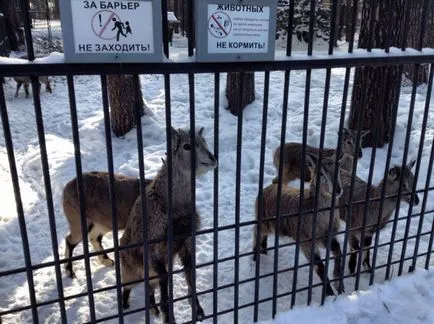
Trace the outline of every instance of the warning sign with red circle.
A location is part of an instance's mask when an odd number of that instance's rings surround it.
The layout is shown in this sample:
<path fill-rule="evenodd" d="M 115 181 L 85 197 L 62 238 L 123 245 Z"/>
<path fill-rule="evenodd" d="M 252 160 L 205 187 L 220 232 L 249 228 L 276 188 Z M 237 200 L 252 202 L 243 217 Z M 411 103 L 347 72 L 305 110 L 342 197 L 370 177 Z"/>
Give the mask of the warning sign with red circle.
<path fill-rule="evenodd" d="M 209 19 L 208 28 L 211 35 L 216 38 L 224 38 L 229 35 L 232 29 L 232 23 L 231 19 L 228 14 L 227 14 L 223 12 L 216 12 L 212 14 L 211 15 Z"/>

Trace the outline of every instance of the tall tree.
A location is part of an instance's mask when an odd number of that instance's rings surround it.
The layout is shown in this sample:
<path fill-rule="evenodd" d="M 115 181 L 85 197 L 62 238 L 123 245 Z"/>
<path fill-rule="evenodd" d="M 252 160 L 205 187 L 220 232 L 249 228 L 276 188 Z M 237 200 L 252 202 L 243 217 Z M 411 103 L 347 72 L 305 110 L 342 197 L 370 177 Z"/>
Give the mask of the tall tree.
<path fill-rule="evenodd" d="M 407 37 L 407 47 L 419 48 L 419 46 L 426 47 L 434 47 L 434 5 L 433 1 L 428 1 L 428 10 L 424 12 L 424 6 L 425 0 L 413 0 L 408 2 L 408 10 L 410 10 L 409 30 Z M 414 67 L 413 65 L 406 65 L 404 68 L 404 72 L 407 78 L 417 85 L 424 83 L 427 83 L 428 79 L 429 65 L 424 63 L 418 70 L 418 74 L 415 74 Z M 424 29 L 424 36 L 422 40 L 422 44 L 420 44 L 421 27 L 421 21 L 426 13 L 426 25 Z"/>
<path fill-rule="evenodd" d="M 378 131 L 378 137 L 377 146 L 381 147 L 390 140 L 391 136 L 392 117 L 392 113 L 398 102 L 397 93 L 400 86 L 399 70 L 398 66 L 367 66 L 356 68 L 354 80 L 349 125 L 351 129 L 358 129 L 360 120 L 362 123 L 361 128 L 364 130 L 372 130 L 369 134 L 365 136 L 363 146 L 373 146 L 374 142 L 374 131 L 376 122 L 379 118 L 380 125 Z M 403 28 L 403 20 L 405 0 L 384 1 L 378 0 L 365 0 L 363 5 L 362 16 L 359 38 L 359 48 L 385 48 L 388 37 L 390 34 L 391 46 L 400 46 L 401 32 Z M 393 21 L 388 21 L 389 14 L 391 15 Z M 385 3 L 391 3 L 391 7 Z"/>
<path fill-rule="evenodd" d="M 0 0 L 0 12 L 2 12 L 5 18 L 6 32 L 11 50 L 18 51 L 21 45 L 24 45 L 24 33 L 22 27 L 22 22 L 20 17 L 19 6 L 18 1 L 14 0 Z"/>
<path fill-rule="evenodd" d="M 124 135 L 134 127 L 137 123 L 135 113 L 136 105 L 139 105 L 140 109 L 140 116 L 144 115 L 144 109 L 145 105 L 142 97 L 142 93 L 140 87 L 140 82 L 135 85 L 134 79 L 132 75 L 109 75 L 107 78 L 111 119 L 112 129 L 115 135 L 119 137 Z M 139 102 L 136 101 L 135 94 L 135 86 L 137 85 L 140 96 Z"/>
<path fill-rule="evenodd" d="M 254 72 L 232 72 L 227 74 L 226 96 L 228 101 L 228 105 L 227 109 L 233 114 L 237 116 L 240 112 L 246 106 L 255 100 L 255 93 Z"/>

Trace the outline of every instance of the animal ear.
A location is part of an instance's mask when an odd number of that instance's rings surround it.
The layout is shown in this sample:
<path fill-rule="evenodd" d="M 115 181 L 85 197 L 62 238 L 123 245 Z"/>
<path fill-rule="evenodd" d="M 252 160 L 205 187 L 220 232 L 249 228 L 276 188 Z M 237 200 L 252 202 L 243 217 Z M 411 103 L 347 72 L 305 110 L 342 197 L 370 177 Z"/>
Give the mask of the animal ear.
<path fill-rule="evenodd" d="M 163 158 L 161 158 L 163 165 L 167 164 L 166 163 L 166 160 Z"/>
<path fill-rule="evenodd" d="M 201 127 L 198 133 L 201 137 L 202 136 L 204 131 L 204 127 Z"/>
<path fill-rule="evenodd" d="M 394 167 L 390 169 L 388 175 L 393 179 L 391 180 L 396 180 L 400 175 L 400 169 L 398 167 Z"/>
<path fill-rule="evenodd" d="M 407 164 L 407 167 L 410 169 L 412 169 L 416 162 L 416 160 L 412 160 L 411 162 Z"/>
<path fill-rule="evenodd" d="M 342 130 L 343 135 L 348 136 L 350 133 L 350 131 L 346 128 L 344 127 Z"/>
<path fill-rule="evenodd" d="M 171 128 L 171 132 L 172 146 L 172 150 L 176 151 L 178 149 L 180 140 L 180 135 L 177 130 L 175 130 L 172 126 Z"/>

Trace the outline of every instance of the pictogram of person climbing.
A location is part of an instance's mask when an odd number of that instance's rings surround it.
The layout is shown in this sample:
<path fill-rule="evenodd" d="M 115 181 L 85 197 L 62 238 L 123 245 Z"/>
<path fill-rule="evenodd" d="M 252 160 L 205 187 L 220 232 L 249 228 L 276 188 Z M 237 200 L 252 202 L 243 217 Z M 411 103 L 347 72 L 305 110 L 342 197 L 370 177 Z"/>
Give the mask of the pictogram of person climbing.
<path fill-rule="evenodd" d="M 128 33 L 132 34 L 131 28 L 129 22 L 130 21 L 126 21 L 125 23 L 126 27 L 125 30 L 125 34 L 129 34 Z"/>
<path fill-rule="evenodd" d="M 117 31 L 116 40 L 119 41 L 120 35 L 127 37 L 125 33 L 123 32 L 124 26 L 124 25 L 121 21 L 117 21 L 116 18 L 113 18 L 112 20 L 114 23 L 114 28 L 113 26 L 112 31 L 116 29 L 117 29 Z M 127 28 L 129 28 L 129 23 L 128 26 Z M 130 31 L 131 33 L 131 30 Z"/>

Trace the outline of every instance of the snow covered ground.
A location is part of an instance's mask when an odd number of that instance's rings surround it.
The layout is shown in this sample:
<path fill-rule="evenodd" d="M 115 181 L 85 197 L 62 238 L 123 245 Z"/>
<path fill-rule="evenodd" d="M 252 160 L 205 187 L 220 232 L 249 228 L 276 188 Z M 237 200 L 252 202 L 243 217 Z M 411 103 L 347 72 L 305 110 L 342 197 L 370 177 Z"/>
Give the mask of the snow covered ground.
<path fill-rule="evenodd" d="M 4 86 L 29 240 L 32 264 L 53 261 L 53 255 L 33 103 L 22 94 L 14 99 L 15 84 L 11 78 Z M 68 228 L 61 206 L 62 187 L 75 175 L 74 154 L 66 77 L 52 77 L 53 95 L 42 91 L 41 98 L 60 253 L 62 257 Z M 95 76 L 75 77 L 76 95 L 83 171 L 107 170 L 100 78 Z M 240 201 L 242 222 L 254 220 L 254 203 L 258 188 L 260 143 L 264 73 L 255 73 L 256 100 L 244 110 Z M 235 180 L 237 119 L 225 109 L 224 90 L 226 75 L 222 73 L 220 82 L 219 137 L 219 197 L 218 216 L 219 226 L 235 224 Z M 142 120 L 146 176 L 156 175 L 166 150 L 165 135 L 165 104 L 164 79 L 162 75 L 141 75 L 143 94 L 149 108 Z M 2 128 L 0 134 L 0 195 L 1 199 L 0 220 L 0 272 L 24 266 L 21 239 Z M 265 185 L 277 174 L 272 164 L 272 153 L 280 142 L 284 72 L 272 72 L 270 76 L 270 89 L 265 162 Z M 211 148 L 214 140 L 214 77 L 210 74 L 195 75 L 196 126 L 205 126 L 205 135 Z M 290 78 L 288 120 L 286 141 L 301 141 L 306 73 L 302 71 L 293 71 Z M 345 74 L 345 69 L 332 69 L 325 146 L 334 148 L 336 144 Z M 308 145 L 319 146 L 325 79 L 325 70 L 314 70 L 312 76 L 308 132 Z M 114 167 L 116 172 L 132 176 L 138 176 L 138 163 L 135 130 L 121 138 L 113 138 Z M 0 278 L 0 312 L 29 304 L 28 286 L 25 273 Z M 172 123 L 174 127 L 189 127 L 188 79 L 186 75 L 172 75 L 171 80 Z M 392 164 L 399 164 L 402 159 L 411 95 L 411 87 L 402 86 L 392 158 Z M 213 174 L 209 173 L 197 179 L 197 206 L 202 218 L 202 229 L 208 229 L 213 227 Z M 234 242 L 234 230 L 221 231 L 218 236 L 218 258 L 232 257 L 235 244 L 239 244 L 241 254 L 252 250 L 252 225 L 240 228 L 240 242 Z M 33 271 L 38 303 L 58 298 L 54 267 Z M 409 158 L 415 158 L 418 149 L 427 88 L 424 84 L 417 89 L 410 144 Z M 418 183 L 418 189 L 425 187 L 429 155 L 434 134 L 434 111 L 431 103 Z M 95 294 L 96 312 L 98 319 L 117 313 L 116 290 Z M 62 270 L 65 296 L 86 292 L 84 262 L 76 261 L 75 266 L 77 278 L 71 281 Z M 87 297 L 66 301 L 68 321 L 74 323 L 90 320 Z M 115 284 L 115 270 L 103 267 L 93 258 L 91 262 L 94 290 Z M 198 235 L 196 251 L 197 264 L 213 261 L 213 234 Z M 213 288 L 213 266 L 197 269 L 197 290 L 202 291 Z M 219 263 L 218 286 L 234 283 L 234 260 Z M 235 290 L 231 287 L 218 291 L 218 311 L 233 308 Z M 58 304 L 38 307 L 40 320 L 49 323 L 59 322 Z M 240 280 L 255 277 L 255 265 L 250 256 L 240 258 Z M 387 146 L 378 150 L 373 181 L 376 185 L 383 176 Z M 291 267 L 294 261 L 294 246 L 279 249 L 279 269 Z M 253 302 L 254 283 L 250 282 L 239 286 L 239 306 Z M 191 317 L 191 311 L 187 301 L 174 304 L 175 315 L 178 322 L 188 321 Z M 278 275 L 278 294 L 291 291 L 293 272 L 286 272 Z M 368 177 L 371 149 L 363 149 L 363 157 L 359 162 L 357 174 L 364 179 Z M 30 310 L 2 317 L 3 323 L 20 323 L 31 322 Z M 260 299 L 272 296 L 272 276 L 260 280 Z M 179 298 L 187 293 L 183 277 L 177 274 L 174 278 L 174 295 Z M 136 288 L 131 295 L 131 309 L 144 305 L 144 289 Z M 261 259 L 261 274 L 273 272 L 273 251 Z M 206 314 L 211 314 L 213 307 L 212 294 L 205 294 L 199 297 Z M 271 301 L 259 306 L 259 320 L 271 319 Z M 253 320 L 253 307 L 239 309 L 240 322 L 247 323 Z M 309 281 L 307 268 L 299 269 L 297 287 L 305 287 Z M 385 246 L 378 249 L 377 265 L 386 265 L 389 247 Z M 174 57 L 185 50 L 185 39 L 175 39 L 172 51 Z M 433 213 L 424 215 L 423 233 L 431 231 Z M 289 310 L 290 296 L 278 299 L 278 311 Z M 428 253 L 429 235 L 423 235 L 420 242 L 419 253 Z M 380 234 L 380 243 L 389 242 L 392 226 L 388 225 Z M 396 240 L 403 237 L 406 224 L 405 220 L 398 222 Z M 411 219 L 410 236 L 415 235 L 419 224 L 419 217 Z M 396 243 L 393 253 L 393 261 L 400 260 L 402 244 Z M 127 316 L 128 322 L 143 322 L 144 313 Z M 413 256 L 415 239 L 409 239 L 405 256 Z M 305 305 L 308 293 L 299 292 L 296 301 L 298 305 Z M 354 290 L 354 278 L 345 281 L 347 295 Z M 375 282 L 383 282 L 385 272 L 383 268 L 376 271 Z M 426 211 L 434 208 L 434 193 L 430 191 Z M 360 289 L 368 289 L 369 276 L 362 275 Z M 321 291 L 317 288 L 313 290 L 313 302 L 320 302 Z M 219 317 L 219 321 L 232 322 L 233 312 Z M 403 202 L 399 214 L 400 218 L 407 215 L 408 205 Z M 107 235 L 103 242 L 105 247 L 113 246 L 112 235 Z M 82 254 L 82 244 L 75 249 L 75 255 Z M 413 208 L 413 214 L 420 213 L 420 205 Z M 418 261 L 418 266 L 424 266 L 425 256 Z M 269 246 L 273 246 L 274 238 L 269 238 Z M 288 239 L 281 239 L 281 243 L 288 243 Z M 302 255 L 300 263 L 306 263 Z M 314 275 L 314 283 L 320 282 Z"/>
<path fill-rule="evenodd" d="M 376 284 L 371 287 L 369 291 L 360 291 L 347 296 L 342 295 L 336 298 L 336 300 L 330 299 L 321 307 L 317 306 L 306 307 L 304 306 L 295 308 L 291 311 L 279 314 L 273 322 L 263 322 L 263 324 L 268 323 L 280 324 L 289 323 L 330 324 L 347 324 L 351 323 L 364 324 L 379 324 L 390 323 L 401 324 L 434 323 L 434 311 L 432 307 L 434 304 L 434 272 L 432 269 L 428 271 L 424 270 L 419 270 L 413 274 L 395 278 L 391 281 L 385 284 Z"/>

